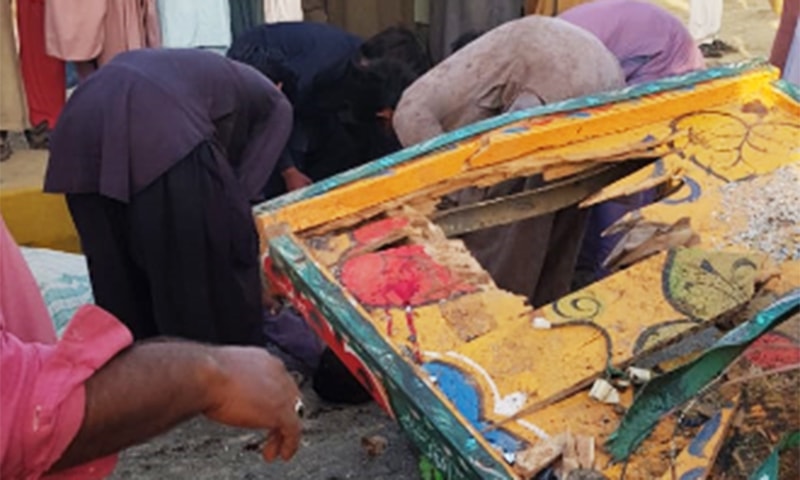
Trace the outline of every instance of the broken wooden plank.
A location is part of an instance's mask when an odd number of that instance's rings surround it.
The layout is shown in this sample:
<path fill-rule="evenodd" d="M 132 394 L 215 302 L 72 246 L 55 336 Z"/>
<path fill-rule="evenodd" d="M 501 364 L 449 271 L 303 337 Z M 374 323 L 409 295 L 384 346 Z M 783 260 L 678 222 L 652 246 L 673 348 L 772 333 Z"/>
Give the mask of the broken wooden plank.
<path fill-rule="evenodd" d="M 421 158 L 388 159 L 349 177 L 295 195 L 260 218 L 261 228 L 286 221 L 289 231 L 265 240 L 273 249 L 268 262 L 271 281 L 280 287 L 381 403 L 436 463 L 454 476 L 477 472 L 486 465 L 465 453 L 461 440 L 490 463 L 489 471 L 512 476 L 501 453 L 515 453 L 556 432 L 581 431 L 603 442 L 630 403 L 631 389 L 621 392 L 619 410 L 589 400 L 585 392 L 572 393 L 575 387 L 604 373 L 609 364 L 620 366 L 714 319 L 714 315 L 746 301 L 762 260 L 741 251 L 727 259 L 715 256 L 685 257 L 668 269 L 669 255 L 660 253 L 575 295 L 568 296 L 534 314 L 519 297 L 497 289 L 458 242 L 449 242 L 428 222 L 405 224 L 395 218 L 405 205 L 428 216 L 441 195 L 452 189 L 542 169 L 554 175 L 605 161 L 614 161 L 649 144 L 647 133 L 670 148 L 664 167 L 685 170 L 685 188 L 670 195 L 665 204 L 684 214 L 701 234 L 706 231 L 705 213 L 692 208 L 694 201 L 733 178 L 768 173 L 784 163 L 796 120 L 766 84 L 775 72 L 757 71 L 743 80 L 722 80 L 634 102 L 591 110 L 589 122 L 565 111 L 550 117 L 515 118 L 504 131 L 463 133 L 443 151 L 416 149 Z M 663 439 L 674 435 L 674 422 L 669 418 L 657 426 L 657 441 L 646 442 L 631 463 L 631 478 L 658 478 L 667 470 L 663 462 L 645 462 L 664 456 Z M 741 152 L 744 162 L 730 159 L 731 146 L 744 140 L 758 148 Z M 499 429 L 486 428 L 533 405 L 538 408 Z M 622 129 L 624 123 L 601 125 L 621 113 L 642 123 Z M 274 248 L 286 239 L 305 244 L 301 255 L 288 248 Z M 533 328 L 538 316 L 554 329 Z M 316 195 L 333 184 L 334 193 L 322 199 Z M 654 116 L 643 122 L 635 114 L 642 111 Z M 698 291 L 691 292 L 699 277 L 689 272 L 701 271 Z M 434 167 L 430 182 L 424 167 Z M 652 112 L 655 104 L 666 105 L 660 112 Z M 752 104 L 753 98 L 762 101 L 764 109 Z M 609 457 L 598 450 L 598 463 Z M 420 404 L 423 400 L 436 406 L 432 410 Z"/>
<path fill-rule="evenodd" d="M 704 480 L 708 478 L 715 463 L 717 456 L 735 416 L 739 402 L 739 396 L 736 396 L 732 401 L 723 407 L 720 411 L 715 413 L 701 428 L 697 435 L 675 460 L 669 471 L 662 476 L 662 480 Z"/>

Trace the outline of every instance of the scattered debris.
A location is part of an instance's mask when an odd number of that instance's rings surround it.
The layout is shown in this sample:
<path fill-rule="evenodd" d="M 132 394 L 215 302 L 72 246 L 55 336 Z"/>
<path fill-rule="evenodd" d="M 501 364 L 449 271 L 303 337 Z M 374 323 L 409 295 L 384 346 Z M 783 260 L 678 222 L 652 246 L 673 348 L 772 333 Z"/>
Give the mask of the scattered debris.
<path fill-rule="evenodd" d="M 572 470 L 566 477 L 566 480 L 609 480 L 607 477 L 597 470 L 583 469 Z"/>
<path fill-rule="evenodd" d="M 566 478 L 574 471 L 590 471 L 594 468 L 595 460 L 595 441 L 593 437 L 574 435 L 566 432 L 547 440 L 543 440 L 527 450 L 517 453 L 514 468 L 525 479 L 533 478 L 549 467 L 552 467 L 558 478 Z"/>
<path fill-rule="evenodd" d="M 638 262 L 643 259 L 660 252 L 679 247 L 689 247 L 699 243 L 699 238 L 692 229 L 690 219 L 685 217 L 672 224 L 655 222 L 644 220 L 639 212 L 635 211 L 603 232 L 603 236 L 614 235 L 620 233 L 625 234 L 603 263 L 603 268 L 617 270 Z"/>
<path fill-rule="evenodd" d="M 611 383 L 604 379 L 600 378 L 595 381 L 589 393 L 590 397 L 604 403 L 615 405 L 620 403 L 620 397 L 619 393 Z"/>
<path fill-rule="evenodd" d="M 388 440 L 384 437 L 380 435 L 374 435 L 370 436 L 366 436 L 361 438 L 361 444 L 368 456 L 372 458 L 380 456 L 385 452 L 388 447 Z"/>
<path fill-rule="evenodd" d="M 612 383 L 615 388 L 619 390 L 623 390 L 623 391 L 630 387 L 632 384 L 631 380 L 630 380 L 626 378 L 616 378 L 612 380 Z"/>
<path fill-rule="evenodd" d="M 644 386 L 618 428 L 609 438 L 607 449 L 615 461 L 625 460 L 646 439 L 663 416 L 674 408 L 699 394 L 756 340 L 773 327 L 800 312 L 800 288 L 782 297 L 768 308 L 758 313 L 755 317 L 729 332 L 693 362 L 656 378 Z"/>
<path fill-rule="evenodd" d="M 674 459 L 670 469 L 661 476 L 662 480 L 682 479 L 688 477 L 701 480 L 709 477 L 720 449 L 731 426 L 735 419 L 739 404 L 739 395 L 727 400 L 725 404 L 706 421 L 687 447 Z"/>
<path fill-rule="evenodd" d="M 550 329 L 552 326 L 551 322 L 546 319 L 547 318 L 539 317 L 535 317 L 532 322 L 532 327 L 535 329 Z"/>
<path fill-rule="evenodd" d="M 644 384 L 648 382 L 652 379 L 653 375 L 651 370 L 642 368 L 633 367 L 629 367 L 626 371 L 626 375 L 630 380 L 633 384 L 640 385 Z"/>
<path fill-rule="evenodd" d="M 560 468 L 560 478 L 565 478 L 574 471 L 585 469 L 593 469 L 595 462 L 595 441 L 593 437 L 567 435 Z"/>
<path fill-rule="evenodd" d="M 540 472 L 554 463 L 563 453 L 565 446 L 567 434 L 562 434 L 550 439 L 541 441 L 530 448 L 521 452 L 517 453 L 514 468 L 523 478 L 528 479 L 534 478 Z"/>
<path fill-rule="evenodd" d="M 714 214 L 717 219 L 726 223 L 734 223 L 738 219 L 743 219 L 745 224 L 741 228 L 733 229 L 725 238 L 726 246 L 735 245 L 766 253 L 776 262 L 792 260 L 800 260 L 800 207 L 800 177 L 797 166 L 788 165 L 775 171 L 767 177 L 729 183 L 720 187 L 723 194 L 721 211 Z"/>

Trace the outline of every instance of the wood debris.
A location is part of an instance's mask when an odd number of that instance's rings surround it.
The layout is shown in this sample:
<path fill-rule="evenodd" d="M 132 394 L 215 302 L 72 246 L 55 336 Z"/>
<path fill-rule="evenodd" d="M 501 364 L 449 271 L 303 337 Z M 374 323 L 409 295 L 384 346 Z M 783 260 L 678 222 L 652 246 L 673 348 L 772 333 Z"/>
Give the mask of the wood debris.
<path fill-rule="evenodd" d="M 380 435 L 373 435 L 371 436 L 366 436 L 361 438 L 361 445 L 369 457 L 374 458 L 382 455 L 388 447 L 388 440 L 384 437 Z"/>

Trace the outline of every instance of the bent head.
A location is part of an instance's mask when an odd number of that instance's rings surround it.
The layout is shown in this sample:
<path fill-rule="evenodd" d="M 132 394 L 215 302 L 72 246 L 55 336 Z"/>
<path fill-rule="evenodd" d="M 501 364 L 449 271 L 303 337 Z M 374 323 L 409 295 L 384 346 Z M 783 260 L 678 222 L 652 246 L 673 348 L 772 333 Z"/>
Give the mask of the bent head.
<path fill-rule="evenodd" d="M 280 89 L 293 105 L 297 99 L 298 78 L 297 74 L 292 70 L 286 66 L 284 57 L 280 52 L 273 50 L 254 44 L 248 44 L 238 45 L 234 44 L 227 52 L 227 57 L 248 65 L 254 68 L 271 80 Z"/>
<path fill-rule="evenodd" d="M 404 63 L 419 76 L 430 68 L 431 64 L 430 58 L 422 44 L 411 30 L 401 27 L 391 27 L 382 31 L 365 41 L 360 47 L 361 63 L 365 64 L 382 59 L 391 59 Z"/>
<path fill-rule="evenodd" d="M 379 59 L 365 64 L 360 64 L 356 66 L 355 80 L 353 88 L 352 104 L 355 116 L 362 121 L 376 120 L 390 126 L 394 110 L 399 102 L 405 89 L 413 83 L 418 76 L 408 65 L 403 62 L 392 59 Z"/>

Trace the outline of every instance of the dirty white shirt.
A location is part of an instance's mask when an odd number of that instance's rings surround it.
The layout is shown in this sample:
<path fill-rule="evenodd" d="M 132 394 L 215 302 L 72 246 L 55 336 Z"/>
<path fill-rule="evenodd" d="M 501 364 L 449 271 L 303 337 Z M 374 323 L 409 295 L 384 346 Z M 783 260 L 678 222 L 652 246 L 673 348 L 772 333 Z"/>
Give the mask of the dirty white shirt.
<path fill-rule="evenodd" d="M 505 112 L 623 87 L 624 77 L 616 57 L 593 35 L 560 19 L 540 16 L 528 16 L 502 25 L 488 32 L 446 59 L 412 84 L 404 93 L 396 109 L 393 120 L 395 130 L 403 146 L 409 146 L 432 138 L 440 134 Z"/>

